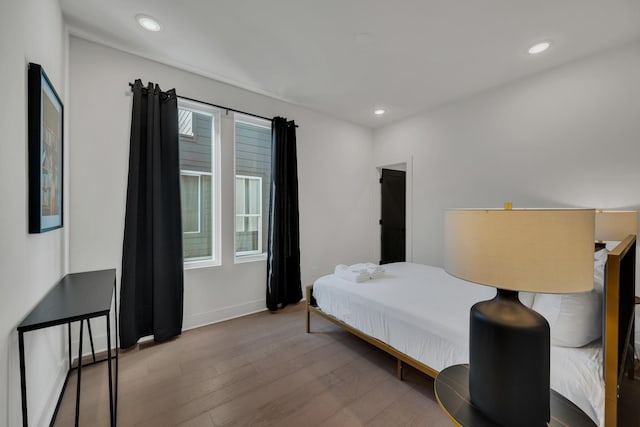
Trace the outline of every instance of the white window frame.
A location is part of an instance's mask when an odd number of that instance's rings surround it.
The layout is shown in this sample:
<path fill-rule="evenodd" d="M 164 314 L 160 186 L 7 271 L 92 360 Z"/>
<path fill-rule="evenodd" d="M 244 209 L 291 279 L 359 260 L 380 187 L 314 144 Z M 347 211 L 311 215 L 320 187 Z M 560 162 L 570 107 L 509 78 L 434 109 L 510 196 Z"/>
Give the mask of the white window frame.
<path fill-rule="evenodd" d="M 237 221 L 238 217 L 248 218 L 257 217 L 258 219 L 258 249 L 250 251 L 236 251 L 236 257 L 243 257 L 263 254 L 262 245 L 262 223 L 263 219 L 262 204 L 262 177 L 245 175 L 235 175 L 237 186 L 237 179 L 240 179 L 252 181 L 257 181 L 259 185 L 259 190 L 258 194 L 259 198 L 258 203 L 260 214 L 248 214 L 235 212 L 235 220 Z M 236 224 L 234 222 L 234 242 L 237 232 L 235 228 Z"/>
<path fill-rule="evenodd" d="M 265 261 L 267 258 L 266 248 L 261 248 L 260 252 L 256 251 L 246 252 L 237 252 L 236 246 L 235 229 L 236 212 L 235 211 L 237 193 L 235 188 L 236 182 L 234 177 L 234 218 L 233 227 L 234 233 L 234 261 L 236 264 L 259 261 Z M 235 127 L 236 122 L 239 122 L 268 129 L 272 129 L 272 123 L 268 120 L 235 112 L 233 118 L 233 135 L 234 157 L 234 174 L 237 169 L 236 166 L 236 142 Z M 262 219 L 259 224 L 260 230 L 259 247 L 262 247 Z M 265 216 L 265 212 L 262 212 L 262 205 L 261 206 L 261 214 Z M 237 177 L 242 177 L 245 175 L 237 175 Z M 261 202 L 262 203 L 262 194 L 260 194 Z M 262 177 L 253 177 L 257 179 Z"/>
<path fill-rule="evenodd" d="M 221 239 L 222 241 L 221 226 L 221 144 L 221 112 L 218 108 L 205 104 L 188 100 L 178 97 L 178 108 L 190 110 L 202 114 L 208 115 L 212 117 L 212 123 L 211 172 L 196 172 L 203 175 L 210 175 L 212 178 L 212 193 L 211 197 L 212 203 L 211 227 L 212 233 L 211 239 L 212 243 L 212 256 L 189 258 L 184 260 L 184 270 L 216 266 L 220 266 L 222 262 Z M 182 173 L 187 171 L 180 169 Z"/>

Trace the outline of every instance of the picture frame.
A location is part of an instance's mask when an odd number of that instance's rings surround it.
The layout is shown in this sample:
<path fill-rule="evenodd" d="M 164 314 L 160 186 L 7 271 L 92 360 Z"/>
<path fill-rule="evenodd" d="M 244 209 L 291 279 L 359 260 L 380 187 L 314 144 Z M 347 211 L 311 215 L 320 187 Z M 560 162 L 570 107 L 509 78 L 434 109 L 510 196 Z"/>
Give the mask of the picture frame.
<path fill-rule="evenodd" d="M 41 65 L 29 62 L 28 69 L 28 196 L 29 233 L 42 233 L 63 227 L 63 128 L 64 108 L 60 98 Z"/>

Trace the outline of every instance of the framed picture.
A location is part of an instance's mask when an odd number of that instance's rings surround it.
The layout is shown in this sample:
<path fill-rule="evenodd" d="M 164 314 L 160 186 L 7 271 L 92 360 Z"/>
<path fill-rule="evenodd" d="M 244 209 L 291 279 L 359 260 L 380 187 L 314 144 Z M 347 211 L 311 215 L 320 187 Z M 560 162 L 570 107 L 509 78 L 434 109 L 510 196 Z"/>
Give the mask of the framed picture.
<path fill-rule="evenodd" d="M 43 69 L 39 64 L 29 63 L 28 70 L 28 145 L 29 233 L 41 233 L 63 227 L 63 105 L 58 95 Z"/>

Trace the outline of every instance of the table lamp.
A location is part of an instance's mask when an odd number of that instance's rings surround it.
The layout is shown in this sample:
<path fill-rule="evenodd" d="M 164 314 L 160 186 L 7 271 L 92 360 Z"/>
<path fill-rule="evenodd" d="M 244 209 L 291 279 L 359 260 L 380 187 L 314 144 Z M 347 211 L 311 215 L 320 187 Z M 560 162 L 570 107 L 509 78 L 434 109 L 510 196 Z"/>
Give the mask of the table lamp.
<path fill-rule="evenodd" d="M 462 209 L 445 211 L 445 270 L 452 275 L 468 281 L 498 288 L 495 299 L 474 304 L 470 312 L 469 363 L 469 391 L 472 404 L 497 424 L 508 426 L 546 426 L 550 419 L 550 332 L 548 323 L 544 317 L 519 302 L 518 292 L 567 293 L 588 291 L 593 288 L 593 256 L 595 211 L 587 209 L 478 210 Z"/>
<path fill-rule="evenodd" d="M 638 227 L 638 211 L 607 210 L 597 210 L 595 216 L 595 239 L 598 241 L 623 241 L 629 234 L 633 234 L 637 235 Z"/>

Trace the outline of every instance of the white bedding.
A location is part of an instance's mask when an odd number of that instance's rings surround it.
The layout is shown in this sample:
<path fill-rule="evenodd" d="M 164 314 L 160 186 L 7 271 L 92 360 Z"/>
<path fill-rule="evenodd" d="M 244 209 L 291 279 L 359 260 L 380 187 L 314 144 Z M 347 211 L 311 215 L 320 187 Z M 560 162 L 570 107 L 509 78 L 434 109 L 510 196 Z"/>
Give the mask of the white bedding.
<path fill-rule="evenodd" d="M 383 278 L 357 283 L 344 280 L 332 274 L 319 278 L 314 284 L 313 293 L 318 305 L 323 311 L 372 336 L 438 371 L 450 365 L 468 362 L 469 310 L 474 303 L 494 297 L 496 292 L 494 288 L 472 284 L 449 275 L 443 269 L 426 265 L 407 263 L 385 264 L 386 271 Z M 551 346 L 551 388 L 562 394 L 577 405 L 600 426 L 604 426 L 604 383 L 602 379 L 602 349 L 598 341 L 581 348 L 568 348 Z"/>

